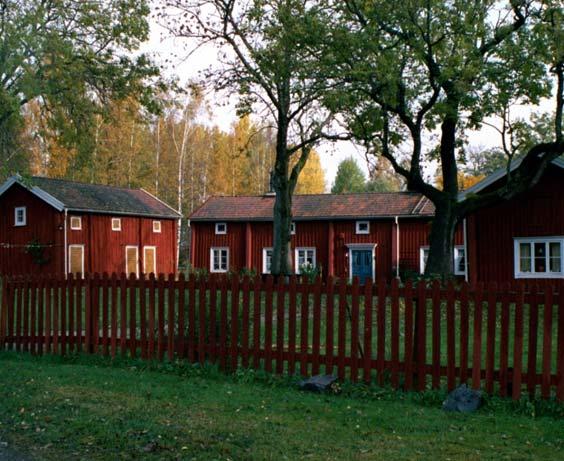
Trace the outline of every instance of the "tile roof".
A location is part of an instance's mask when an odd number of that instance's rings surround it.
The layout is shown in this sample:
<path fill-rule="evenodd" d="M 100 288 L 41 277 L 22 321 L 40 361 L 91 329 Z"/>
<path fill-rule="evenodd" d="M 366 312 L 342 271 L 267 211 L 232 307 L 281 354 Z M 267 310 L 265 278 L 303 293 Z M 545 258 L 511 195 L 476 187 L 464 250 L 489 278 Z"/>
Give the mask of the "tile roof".
<path fill-rule="evenodd" d="M 312 195 L 294 195 L 292 213 L 295 220 L 378 218 L 400 216 L 404 217 L 408 216 L 419 217 L 434 215 L 434 208 L 431 202 L 419 193 L 403 192 L 389 193 L 328 194 Z M 190 216 L 191 221 L 215 221 L 219 220 L 234 221 L 272 221 L 274 200 L 274 195 L 258 196 L 212 197 Z"/>
<path fill-rule="evenodd" d="M 142 216 L 177 219 L 181 216 L 174 210 L 163 202 L 144 190 L 102 185 L 82 183 L 64 180 L 41 177 L 32 177 L 28 184 L 41 190 L 62 203 L 64 207 L 71 211 L 78 211 L 98 213 Z"/>

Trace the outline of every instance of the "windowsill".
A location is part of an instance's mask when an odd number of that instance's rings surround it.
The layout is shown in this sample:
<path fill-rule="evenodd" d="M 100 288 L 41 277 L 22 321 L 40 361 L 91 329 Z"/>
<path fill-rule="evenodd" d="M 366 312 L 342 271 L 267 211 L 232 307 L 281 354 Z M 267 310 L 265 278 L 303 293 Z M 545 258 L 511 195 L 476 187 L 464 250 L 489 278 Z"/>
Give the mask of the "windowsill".
<path fill-rule="evenodd" d="M 514 277 L 516 279 L 564 279 L 564 273 L 555 273 L 551 274 L 541 273 L 521 273 L 519 274 L 515 274 Z"/>

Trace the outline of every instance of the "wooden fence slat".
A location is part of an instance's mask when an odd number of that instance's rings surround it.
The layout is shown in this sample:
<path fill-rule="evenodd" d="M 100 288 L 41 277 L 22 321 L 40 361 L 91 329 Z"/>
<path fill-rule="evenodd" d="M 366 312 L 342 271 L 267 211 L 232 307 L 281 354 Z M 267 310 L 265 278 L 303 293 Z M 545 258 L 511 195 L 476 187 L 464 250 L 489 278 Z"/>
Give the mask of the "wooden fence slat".
<path fill-rule="evenodd" d="M 296 371 L 296 334 L 297 312 L 296 304 L 297 298 L 296 276 L 292 275 L 290 279 L 289 292 L 289 309 L 288 332 L 288 370 L 289 374 L 294 375 Z"/>
<path fill-rule="evenodd" d="M 103 273 L 102 278 L 102 303 L 101 307 L 102 315 L 102 343 L 103 355 L 105 356 L 109 355 L 109 340 L 108 336 L 109 322 L 109 306 L 108 308 L 109 295 L 108 291 L 109 289 L 109 282 L 107 273 Z"/>
<path fill-rule="evenodd" d="M 36 331 L 36 319 L 37 311 L 36 307 L 37 299 L 37 286 L 38 278 L 33 277 L 31 286 L 30 287 L 31 292 L 30 295 L 30 302 L 29 335 L 29 349 L 32 354 L 36 354 L 36 344 L 37 340 Z"/>
<path fill-rule="evenodd" d="M 426 324 L 427 310 L 426 301 L 427 295 L 426 293 L 427 289 L 425 281 L 421 280 L 417 286 L 416 324 L 417 364 L 417 390 L 422 391 L 426 389 L 426 372 L 425 368 L 426 360 Z"/>
<path fill-rule="evenodd" d="M 137 354 L 137 317 L 136 313 L 137 309 L 137 297 L 136 278 L 135 274 L 131 273 L 129 279 L 130 282 L 129 291 L 129 342 L 128 340 L 130 356 L 132 358 L 136 358 Z"/>
<path fill-rule="evenodd" d="M 220 369 L 225 370 L 227 366 L 227 330 L 228 326 L 227 299 L 228 295 L 227 288 L 227 281 L 224 276 L 220 280 L 221 288 L 220 317 Z M 194 302 L 193 301 L 192 295 L 190 295 L 190 303 Z"/>
<path fill-rule="evenodd" d="M 53 322 L 53 354 L 59 354 L 59 348 L 60 340 L 59 342 L 61 327 L 60 323 L 61 317 L 60 312 L 61 308 L 60 304 L 60 284 L 59 279 L 54 279 L 53 284 L 54 291 L 53 302 L 52 318 Z M 95 304 L 94 309 L 94 316 L 97 312 L 97 307 Z M 94 338 L 97 338 L 95 330 L 94 334 Z M 95 297 L 96 301 L 99 298 Z"/>
<path fill-rule="evenodd" d="M 198 360 L 201 366 L 205 363 L 206 356 L 205 347 L 206 321 L 206 308 L 207 292 L 206 281 L 204 277 L 202 277 L 199 284 L 199 301 L 198 324 Z"/>
<path fill-rule="evenodd" d="M 438 280 L 434 280 L 432 286 L 432 364 L 433 362 L 432 370 L 432 388 L 437 390 L 440 386 L 440 379 L 441 339 L 441 302 L 440 283 Z"/>
<path fill-rule="evenodd" d="M 448 283 L 446 295 L 446 313 L 447 345 L 447 388 L 450 393 L 456 386 L 456 378 L 455 374 L 456 356 L 455 327 L 455 288 L 452 280 Z"/>
<path fill-rule="evenodd" d="M 554 298 L 553 287 L 546 286 L 545 291 L 543 317 L 543 360 L 542 371 L 541 394 L 542 398 L 546 399 L 550 397 L 551 366 L 552 350 L 553 302 Z"/>
<path fill-rule="evenodd" d="M 284 334 L 285 312 L 285 289 L 284 282 L 279 278 L 278 283 L 276 297 L 276 370 L 276 374 L 282 374 L 284 369 L 284 362 L 283 358 L 284 352 L 284 345 L 285 341 Z"/>
<path fill-rule="evenodd" d="M 242 365 L 245 369 L 249 367 L 249 333 L 250 327 L 249 323 L 250 319 L 250 294 L 251 292 L 250 277 L 246 276 L 243 283 L 243 291 L 242 314 L 241 348 L 242 354 Z"/>
<path fill-rule="evenodd" d="M 148 342 L 148 355 L 150 359 L 155 359 L 156 347 L 155 341 L 157 323 L 156 322 L 156 312 L 157 308 L 156 305 L 157 283 L 154 272 L 149 275 L 149 302 L 148 323 L 149 327 Z"/>
<path fill-rule="evenodd" d="M 273 330 L 272 332 L 273 324 L 273 280 L 271 276 L 268 276 L 267 281 L 265 299 L 265 328 L 264 349 L 265 353 L 264 364 L 265 369 L 268 373 L 272 372 L 272 350 Z"/>
<path fill-rule="evenodd" d="M 14 345 L 14 340 L 15 328 L 14 323 L 16 316 L 17 290 L 17 283 L 15 279 L 11 279 L 10 284 L 8 304 L 9 306 L 7 317 L 8 322 L 7 333 L 8 337 L 7 346 L 9 350 L 12 350 Z"/>
<path fill-rule="evenodd" d="M 393 278 L 391 286 L 391 358 L 392 362 L 391 369 L 391 384 L 394 389 L 399 389 L 399 357 L 400 335 L 399 326 L 400 328 L 399 313 L 399 282 L 397 278 Z"/>
<path fill-rule="evenodd" d="M 139 310 L 140 332 L 140 336 L 141 358 L 145 360 L 148 358 L 147 349 L 147 306 L 146 291 L 147 287 L 146 282 L 146 277 L 144 273 L 141 273 L 139 280 Z"/>
<path fill-rule="evenodd" d="M 85 288 L 85 340 L 84 349 L 88 354 L 93 352 L 91 347 L 92 343 L 92 281 L 89 274 L 85 274 L 84 278 Z M 46 296 L 46 350 L 49 351 L 48 345 L 49 339 L 48 334 L 50 327 L 50 297 L 49 279 L 47 279 Z"/>
<path fill-rule="evenodd" d="M 44 316 L 44 302 L 45 296 L 44 291 L 45 283 L 45 279 L 42 275 L 39 279 L 38 287 L 38 291 L 37 298 L 38 296 L 37 315 L 37 354 L 43 354 L 43 349 L 45 341 Z"/>
<path fill-rule="evenodd" d="M 312 353 L 312 375 L 318 375 L 320 368 L 320 344 L 321 322 L 321 299 L 322 281 L 321 276 L 318 276 L 315 283 L 313 300 L 314 298 L 313 311 L 313 324 Z M 354 306 L 353 308 L 353 318 L 354 316 Z"/>
<path fill-rule="evenodd" d="M 341 381 L 345 379 L 345 359 L 346 349 L 345 351 L 346 343 L 346 306 L 347 302 L 346 297 L 346 284 L 344 280 L 340 280 L 339 285 L 339 301 L 338 324 L 338 354 L 337 359 L 338 373 L 338 377 Z"/>
<path fill-rule="evenodd" d="M 468 380 L 469 341 L 469 286 L 467 282 L 463 282 L 460 294 L 460 384 L 466 384 Z"/>
<path fill-rule="evenodd" d="M 404 324 L 404 329 L 405 333 L 404 340 L 404 348 L 405 370 L 404 374 L 405 388 L 408 391 L 413 389 L 413 363 L 414 341 L 413 298 L 413 281 L 408 280 L 405 287 L 405 301 Z"/>
<path fill-rule="evenodd" d="M 125 273 L 121 273 L 120 276 L 120 342 L 120 352 L 122 357 L 125 357 L 127 350 L 127 279 Z"/>
<path fill-rule="evenodd" d="M 77 350 L 82 353 L 83 347 L 84 334 L 83 327 L 83 313 L 85 313 L 85 307 L 83 307 L 83 298 L 84 281 L 82 275 L 78 275 L 75 279 L 76 297 L 76 326 L 77 332 L 76 339 L 78 347 Z"/>
<path fill-rule="evenodd" d="M 30 302 L 30 298 L 29 294 L 31 289 L 30 279 L 26 275 L 23 290 L 23 306 L 22 304 L 23 312 L 22 334 L 21 341 L 22 349 L 25 353 L 29 351 L 29 318 Z"/>
<path fill-rule="evenodd" d="M 66 348 L 67 318 L 67 301 L 66 280 L 61 279 L 58 284 L 58 291 L 60 294 L 60 329 L 59 327 L 60 335 L 60 354 L 65 356 L 66 352 Z"/>
<path fill-rule="evenodd" d="M 180 359 L 184 359 L 185 355 L 185 302 L 186 281 L 184 273 L 180 273 L 179 277 L 178 288 L 179 292 L 178 297 L 178 343 L 177 354 Z M 212 323 L 213 328 L 215 328 L 215 322 Z M 212 282 L 215 278 L 212 273 Z M 215 311 L 213 308 L 213 312 L 215 316 Z M 215 300 L 215 292 L 214 296 L 213 300 Z"/>
<path fill-rule="evenodd" d="M 371 278 L 367 278 L 365 283 L 364 302 L 364 330 L 363 335 L 364 343 L 363 354 L 364 352 L 363 363 L 363 379 L 365 383 L 370 383 L 371 379 L 372 341 L 372 320 L 373 298 L 373 282 Z"/>
<path fill-rule="evenodd" d="M 335 295 L 334 291 L 335 287 L 335 281 L 333 277 L 329 275 L 327 282 L 328 289 L 327 291 L 326 316 L 326 351 L 325 355 L 326 359 L 325 368 L 325 373 L 332 376 L 334 369 L 333 365 L 334 355 L 334 307 Z"/>
<path fill-rule="evenodd" d="M 507 396 L 509 379 L 508 375 L 509 361 L 509 335 L 510 313 L 510 309 L 509 292 L 511 288 L 509 282 L 502 287 L 503 296 L 502 294 L 500 334 L 500 355 L 499 376 L 500 394 L 503 398 Z"/>
<path fill-rule="evenodd" d="M 559 402 L 564 402 L 564 289 L 561 287 L 559 291 L 558 299 L 557 336 L 557 380 L 556 397 Z"/>
<path fill-rule="evenodd" d="M 538 287 L 535 283 L 531 290 L 531 301 L 529 305 L 529 321 L 528 344 L 527 375 L 527 387 L 530 397 L 534 399 L 536 387 L 536 378 L 537 372 L 536 368 L 537 362 L 538 336 L 538 303 L 537 299 Z"/>
<path fill-rule="evenodd" d="M 24 294 L 25 292 L 25 283 L 23 279 L 21 279 L 18 285 L 18 293 L 16 299 L 16 317 L 15 340 L 16 349 L 17 353 L 22 351 L 23 329 L 23 313 L 25 302 Z"/>
<path fill-rule="evenodd" d="M 485 374 L 486 384 L 485 388 L 487 393 L 492 394 L 494 386 L 495 349 L 497 314 L 497 284 L 494 282 L 489 284 L 488 291 L 487 321 L 486 366 L 486 372 Z"/>
<path fill-rule="evenodd" d="M 111 276 L 111 357 L 114 359 L 117 353 L 118 335 L 118 280 L 117 275 L 114 271 Z"/>
<path fill-rule="evenodd" d="M 301 290 L 302 296 L 301 300 L 300 337 L 300 373 L 303 377 L 307 376 L 308 372 L 309 328 L 308 321 L 309 323 L 309 299 L 311 291 L 310 286 L 307 282 L 301 281 Z"/>
<path fill-rule="evenodd" d="M 75 315 L 76 309 L 75 302 L 76 304 L 75 289 L 75 279 L 74 274 L 70 273 L 67 276 L 67 285 L 66 287 L 68 299 L 68 338 L 69 352 L 74 352 L 76 345 L 76 334 Z"/>
<path fill-rule="evenodd" d="M 261 277 L 258 273 L 254 282 L 253 305 L 253 368 L 258 369 L 260 365 L 260 349 L 261 327 L 262 299 L 262 286 Z"/>
<path fill-rule="evenodd" d="M 512 388 L 512 396 L 514 400 L 519 400 L 521 396 L 521 387 L 523 355 L 523 318 L 524 290 L 523 285 L 519 283 L 517 289 L 515 309 L 514 332 L 514 356 L 513 365 Z"/>
<path fill-rule="evenodd" d="M 231 336 L 230 340 L 231 352 L 231 364 L 230 368 L 232 371 L 237 369 L 238 363 L 239 341 L 239 302 L 240 288 L 239 277 L 236 273 L 232 278 L 231 291 Z"/>
<path fill-rule="evenodd" d="M 384 378 L 385 368 L 384 370 L 385 350 L 386 312 L 386 285 L 385 281 L 381 279 L 378 283 L 378 292 L 377 315 L 377 379 L 380 386 L 384 385 Z"/>
<path fill-rule="evenodd" d="M 483 299 L 483 284 L 479 283 L 474 293 L 474 311 L 473 334 L 473 348 L 472 350 L 473 354 L 472 365 L 472 387 L 477 390 L 481 388 L 481 378 L 482 346 L 482 327 L 483 305 L 482 307 Z"/>
<path fill-rule="evenodd" d="M 356 382 L 358 378 L 358 365 L 359 343 L 359 293 L 360 285 L 358 277 L 354 277 L 352 288 L 352 303 L 350 319 L 351 323 L 351 335 L 350 348 L 351 368 L 350 366 L 351 381 Z"/>
<path fill-rule="evenodd" d="M 162 361 L 164 360 L 165 340 L 165 278 L 164 274 L 159 274 L 157 283 L 158 289 L 158 304 L 157 308 L 158 312 L 157 319 L 157 337 L 158 335 L 157 344 L 157 354 L 158 360 Z M 193 303 L 193 299 L 191 296 L 191 303 Z M 190 327 L 193 328 L 193 323 Z"/>
<path fill-rule="evenodd" d="M 195 363 L 195 352 L 196 324 L 196 277 L 194 273 L 189 276 L 189 283 L 188 281 L 189 288 L 188 317 L 188 335 L 187 339 L 188 359 L 190 363 Z M 223 301 L 227 302 L 227 298 Z M 225 367 L 225 362 L 223 362 L 223 363 Z"/>
<path fill-rule="evenodd" d="M 7 321 L 8 299 L 8 278 L 9 277 L 5 276 L 1 278 L 2 283 L 2 287 L 0 309 L 0 351 L 4 350 L 7 333 Z"/>
<path fill-rule="evenodd" d="M 169 274 L 168 279 L 166 282 L 167 300 L 166 327 L 167 326 L 166 332 L 167 338 L 167 358 L 171 363 L 174 359 L 175 345 L 175 337 L 176 311 L 175 307 L 176 301 L 176 295 L 175 278 L 173 274 Z"/>

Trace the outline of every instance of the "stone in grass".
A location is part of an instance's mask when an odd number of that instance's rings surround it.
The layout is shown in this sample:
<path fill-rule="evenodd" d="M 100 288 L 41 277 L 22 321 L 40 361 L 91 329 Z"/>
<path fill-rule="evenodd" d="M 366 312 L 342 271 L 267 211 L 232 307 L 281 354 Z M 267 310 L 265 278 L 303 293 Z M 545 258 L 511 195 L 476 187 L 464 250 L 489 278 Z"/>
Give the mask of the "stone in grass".
<path fill-rule="evenodd" d="M 331 386 L 337 381 L 337 377 L 330 375 L 317 375 L 298 383 L 301 390 L 316 392 L 322 392 L 331 390 Z"/>
<path fill-rule="evenodd" d="M 481 391 L 477 391 L 469 388 L 464 384 L 463 384 L 451 392 L 443 403 L 442 407 L 444 411 L 460 412 L 465 413 L 471 413 L 475 411 L 480 407 L 482 400 L 482 395 Z"/>

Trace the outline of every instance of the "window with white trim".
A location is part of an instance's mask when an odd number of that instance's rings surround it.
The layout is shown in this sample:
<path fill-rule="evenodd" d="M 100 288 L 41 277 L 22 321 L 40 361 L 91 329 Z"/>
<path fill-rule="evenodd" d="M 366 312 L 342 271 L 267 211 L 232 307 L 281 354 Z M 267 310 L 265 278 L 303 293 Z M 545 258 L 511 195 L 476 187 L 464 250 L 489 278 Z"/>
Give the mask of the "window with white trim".
<path fill-rule="evenodd" d="M 152 223 L 153 229 L 153 233 L 161 233 L 161 221 L 153 221 Z"/>
<path fill-rule="evenodd" d="M 356 234 L 369 234 L 370 232 L 370 225 L 369 221 L 356 221 Z"/>
<path fill-rule="evenodd" d="M 70 219 L 70 229 L 73 230 L 81 230 L 82 228 L 82 222 L 81 217 L 77 216 L 71 216 Z"/>
<path fill-rule="evenodd" d="M 26 207 L 16 207 L 14 211 L 14 225 L 17 226 L 25 226 L 27 222 L 27 211 Z"/>
<path fill-rule="evenodd" d="M 302 268 L 306 267 L 310 267 L 315 268 L 316 266 L 316 248 L 296 248 L 295 253 L 295 259 L 297 271 L 296 272 L 300 275 Z"/>
<path fill-rule="evenodd" d="M 229 248 L 210 248 L 210 271 L 214 273 L 226 273 L 229 269 Z"/>
<path fill-rule="evenodd" d="M 465 250 L 464 246 L 459 246 L 455 246 L 453 250 L 454 266 L 454 275 L 466 275 L 466 257 Z M 429 247 L 420 247 L 420 273 L 424 274 L 429 254 Z"/>
<path fill-rule="evenodd" d="M 121 231 L 121 218 L 112 218 L 111 223 L 112 231 Z"/>
<path fill-rule="evenodd" d="M 227 224 L 225 223 L 216 223 L 215 226 L 215 234 L 218 235 L 222 235 L 227 234 Z"/>
<path fill-rule="evenodd" d="M 262 261 L 262 273 L 265 274 L 270 274 L 271 272 L 272 261 L 273 249 L 271 248 L 263 248 L 262 257 L 263 257 Z"/>
<path fill-rule="evenodd" d="M 518 238 L 514 239 L 515 278 L 560 278 L 564 277 L 563 261 L 564 237 L 545 237 L 541 238 Z"/>
<path fill-rule="evenodd" d="M 296 233 L 296 224 L 295 222 L 291 222 L 290 229 L 290 233 L 291 235 L 295 235 Z"/>

